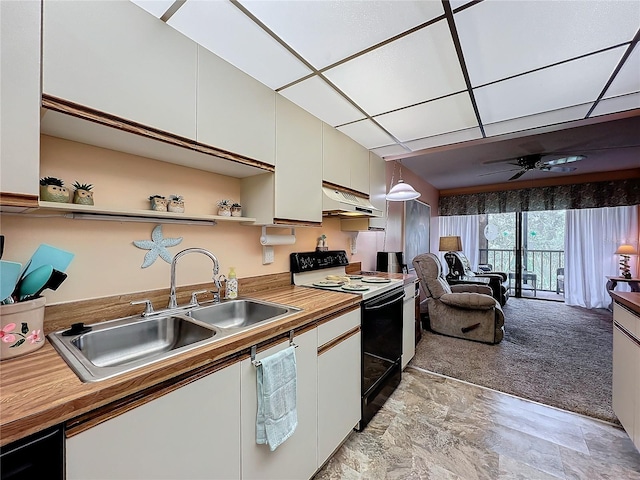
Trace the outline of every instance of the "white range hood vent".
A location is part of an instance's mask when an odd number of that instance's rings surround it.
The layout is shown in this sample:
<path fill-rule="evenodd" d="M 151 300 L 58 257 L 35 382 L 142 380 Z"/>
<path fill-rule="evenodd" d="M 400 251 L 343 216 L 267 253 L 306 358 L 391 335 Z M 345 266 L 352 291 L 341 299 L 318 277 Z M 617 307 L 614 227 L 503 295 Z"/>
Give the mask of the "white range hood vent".
<path fill-rule="evenodd" d="M 368 199 L 328 187 L 323 187 L 323 216 L 362 217 L 381 217 L 384 213 L 377 209 L 370 203 Z"/>

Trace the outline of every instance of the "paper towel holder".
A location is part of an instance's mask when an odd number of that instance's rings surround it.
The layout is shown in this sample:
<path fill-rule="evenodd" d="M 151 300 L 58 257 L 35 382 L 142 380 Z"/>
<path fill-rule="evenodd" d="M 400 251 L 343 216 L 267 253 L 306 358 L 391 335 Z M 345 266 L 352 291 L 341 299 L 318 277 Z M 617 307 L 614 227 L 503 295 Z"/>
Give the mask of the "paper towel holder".
<path fill-rule="evenodd" d="M 262 261 L 263 265 L 269 264 L 274 262 L 275 258 L 273 245 L 289 245 L 294 244 L 296 240 L 295 233 L 295 229 L 291 228 L 291 235 L 267 235 L 266 226 L 262 226 L 262 234 L 260 238 L 260 243 L 262 246 L 262 251 L 263 257 Z"/>

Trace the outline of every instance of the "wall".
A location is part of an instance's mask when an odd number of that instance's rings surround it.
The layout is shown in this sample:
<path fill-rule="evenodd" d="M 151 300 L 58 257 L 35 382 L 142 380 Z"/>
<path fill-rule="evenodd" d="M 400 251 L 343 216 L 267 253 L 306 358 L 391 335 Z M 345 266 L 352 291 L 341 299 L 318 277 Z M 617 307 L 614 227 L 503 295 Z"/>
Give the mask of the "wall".
<path fill-rule="evenodd" d="M 68 278 L 56 292 L 46 291 L 47 304 L 52 304 L 169 287 L 170 265 L 159 258 L 149 268 L 141 269 L 146 251 L 133 246 L 133 240 L 149 240 L 156 224 L 67 219 L 57 216 L 44 218 L 34 215 L 14 215 L 2 214 L 1 230 L 6 240 L 3 259 L 26 263 L 39 244 L 46 243 L 75 253 L 75 258 L 67 270 Z M 186 212 L 194 214 L 216 214 L 216 201 L 225 198 L 239 200 L 240 183 L 238 179 L 43 135 L 41 139 L 41 177 L 54 176 L 62 179 L 68 187 L 75 182 L 94 184 L 95 207 L 134 209 L 148 209 L 148 196 L 154 194 L 167 195 L 176 194 L 184 196 Z M 314 250 L 318 236 L 326 234 L 329 248 L 349 250 L 350 233 L 340 231 L 340 221 L 336 218 L 324 218 L 322 228 L 297 228 L 295 245 L 275 246 L 275 263 L 262 266 L 261 228 L 220 221 L 217 226 L 163 225 L 164 238 L 183 237 L 182 243 L 168 249 L 172 255 L 188 247 L 205 247 L 217 256 L 221 264 L 221 272 L 226 274 L 230 266 L 235 266 L 239 277 L 249 277 L 289 271 L 289 252 Z M 177 269 L 177 285 L 187 285 L 205 282 L 211 278 L 211 262 L 202 255 L 188 255 L 181 259 Z M 361 262 L 368 254 L 360 249 L 358 254 L 349 256 L 351 261 Z M 288 229 L 269 229 L 269 233 L 290 233 Z"/>

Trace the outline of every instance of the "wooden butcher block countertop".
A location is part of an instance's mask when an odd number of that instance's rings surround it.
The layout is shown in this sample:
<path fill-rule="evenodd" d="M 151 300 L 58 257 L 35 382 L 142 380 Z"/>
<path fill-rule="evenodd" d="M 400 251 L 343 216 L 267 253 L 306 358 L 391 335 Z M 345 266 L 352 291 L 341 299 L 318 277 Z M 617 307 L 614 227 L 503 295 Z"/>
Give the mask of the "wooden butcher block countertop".
<path fill-rule="evenodd" d="M 250 347 L 283 335 L 291 330 L 313 325 L 316 320 L 340 314 L 357 306 L 361 300 L 358 295 L 301 287 L 290 286 L 251 293 L 246 297 L 299 307 L 302 311 L 286 318 L 258 326 L 239 334 L 223 338 L 216 342 L 113 378 L 91 383 L 83 383 L 47 340 L 42 348 L 25 356 L 3 361 L 0 365 L 0 428 L 1 446 L 49 427 L 72 419 L 125 398 L 142 394 L 146 390 L 161 384 L 174 382 L 195 372 L 202 371 L 247 357 Z"/>

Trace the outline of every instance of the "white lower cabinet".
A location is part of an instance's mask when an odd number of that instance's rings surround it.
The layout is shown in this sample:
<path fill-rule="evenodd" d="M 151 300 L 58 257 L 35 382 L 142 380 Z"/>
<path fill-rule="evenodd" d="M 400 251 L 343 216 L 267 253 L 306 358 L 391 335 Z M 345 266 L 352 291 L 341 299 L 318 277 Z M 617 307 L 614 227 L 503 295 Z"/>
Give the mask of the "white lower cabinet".
<path fill-rule="evenodd" d="M 402 361 L 401 366 L 403 370 L 415 355 L 415 284 L 411 283 L 410 285 L 405 286 L 404 292 L 405 296 L 403 304 L 403 340 Z"/>
<path fill-rule="evenodd" d="M 623 427 L 638 449 L 640 449 L 640 316 L 614 301 L 613 317 L 614 321 L 613 334 L 613 369 L 612 402 L 613 409 Z"/>
<path fill-rule="evenodd" d="M 240 479 L 240 378 L 241 364 L 237 363 L 191 383 L 181 388 L 69 438 L 66 442 L 66 479 L 176 479 Z"/>
<path fill-rule="evenodd" d="M 317 337 L 316 328 L 293 338 L 296 345 L 297 389 L 297 407 L 298 425 L 292 436 L 272 452 L 268 445 L 256 445 L 256 423 L 257 405 L 256 368 L 249 358 L 241 362 L 241 380 L 242 398 L 241 402 L 242 432 L 241 436 L 242 454 L 242 478 L 266 480 L 310 479 L 316 471 L 317 441 Z M 287 340 L 280 344 L 261 352 L 255 357 L 259 360 L 290 346 Z"/>
<path fill-rule="evenodd" d="M 352 431 L 359 421 L 361 414 L 360 402 L 361 394 L 361 355 L 360 310 L 358 309 L 319 326 L 318 331 L 318 447 L 318 468 L 322 466 L 336 449 Z"/>

